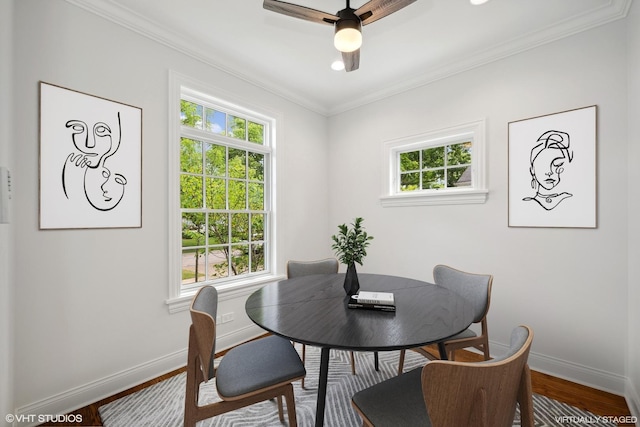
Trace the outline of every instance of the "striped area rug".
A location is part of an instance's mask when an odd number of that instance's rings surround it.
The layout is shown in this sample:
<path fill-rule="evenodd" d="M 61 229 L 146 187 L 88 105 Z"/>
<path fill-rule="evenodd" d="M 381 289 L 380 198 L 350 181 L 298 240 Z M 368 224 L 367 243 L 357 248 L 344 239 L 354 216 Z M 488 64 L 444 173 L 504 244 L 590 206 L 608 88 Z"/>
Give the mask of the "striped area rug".
<path fill-rule="evenodd" d="M 373 353 L 356 353 L 356 375 L 351 374 L 348 352 L 333 350 L 331 354 L 325 416 L 325 427 L 361 426 L 361 420 L 352 408 L 350 399 L 355 392 L 395 375 L 397 370 L 398 352 L 379 353 L 379 372 L 373 370 Z M 99 412 L 105 427 L 130 427 L 134 426 L 173 427 L 183 427 L 183 411 L 186 373 L 182 373 L 142 390 L 100 407 Z M 534 395 L 534 412 L 536 427 L 555 426 L 616 426 L 609 423 L 598 423 L 595 415 L 539 395 Z M 246 426 L 283 426 L 279 420 L 275 401 L 267 401 L 200 422 L 197 427 Z M 314 426 L 317 387 L 320 353 L 319 349 L 307 346 L 306 361 L 307 374 L 303 390 L 298 382 L 294 384 L 298 425 L 302 427 Z M 423 365 L 427 359 L 413 352 L 407 352 L 404 371 Z M 214 383 L 201 386 L 201 404 L 217 399 Z M 519 415 L 517 414 L 513 426 L 519 426 Z"/>

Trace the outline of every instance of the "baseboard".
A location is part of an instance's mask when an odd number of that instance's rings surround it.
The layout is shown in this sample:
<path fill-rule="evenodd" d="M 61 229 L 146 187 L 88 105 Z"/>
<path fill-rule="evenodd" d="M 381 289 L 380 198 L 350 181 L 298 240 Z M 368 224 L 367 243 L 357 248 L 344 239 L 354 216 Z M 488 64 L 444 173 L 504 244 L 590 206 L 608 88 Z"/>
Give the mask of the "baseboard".
<path fill-rule="evenodd" d="M 89 405 L 172 371 L 184 367 L 187 359 L 187 348 L 175 352 L 77 387 L 15 409 L 16 420 L 25 420 L 26 422 L 14 422 L 14 426 L 34 426 L 42 423 L 37 419 L 41 415 L 58 415 L 67 414 L 85 406 Z M 230 333 L 221 335 L 216 340 L 216 350 L 224 350 L 240 343 L 264 334 L 264 330 L 254 325 Z"/>
<path fill-rule="evenodd" d="M 528 362 L 531 369 L 539 372 L 587 386 L 592 388 L 611 393 L 621 396 L 625 396 L 625 386 L 627 379 L 625 376 L 597 369 L 572 362 L 540 354 L 534 352 L 530 352 Z M 496 354 L 500 354 L 508 350 L 508 346 L 496 342 L 490 341 L 490 346 L 492 350 L 492 355 L 496 349 Z"/>
<path fill-rule="evenodd" d="M 632 415 L 639 419 L 640 419 L 640 396 L 639 391 L 635 388 L 633 384 L 628 378 L 626 382 L 625 392 L 624 396 L 630 411 Z"/>

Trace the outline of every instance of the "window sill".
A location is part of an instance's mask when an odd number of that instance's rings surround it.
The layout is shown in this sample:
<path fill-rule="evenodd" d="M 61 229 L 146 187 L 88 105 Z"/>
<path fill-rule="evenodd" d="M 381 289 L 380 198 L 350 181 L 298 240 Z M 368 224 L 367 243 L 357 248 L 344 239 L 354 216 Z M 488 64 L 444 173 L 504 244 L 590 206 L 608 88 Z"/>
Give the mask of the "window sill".
<path fill-rule="evenodd" d="M 270 282 L 284 279 L 287 277 L 280 275 L 269 275 L 252 278 L 228 284 L 224 284 L 216 286 L 218 293 L 219 301 L 222 301 L 239 297 L 245 295 L 249 295 Z M 166 300 L 170 315 L 171 314 L 189 310 L 192 301 L 199 288 L 194 288 L 183 292 L 177 297 Z"/>
<path fill-rule="evenodd" d="M 412 193 L 381 196 L 380 200 L 382 207 L 395 207 L 414 206 L 437 205 L 466 204 L 481 204 L 486 202 L 488 190 L 449 190 L 445 191 L 438 191 L 430 193 Z"/>

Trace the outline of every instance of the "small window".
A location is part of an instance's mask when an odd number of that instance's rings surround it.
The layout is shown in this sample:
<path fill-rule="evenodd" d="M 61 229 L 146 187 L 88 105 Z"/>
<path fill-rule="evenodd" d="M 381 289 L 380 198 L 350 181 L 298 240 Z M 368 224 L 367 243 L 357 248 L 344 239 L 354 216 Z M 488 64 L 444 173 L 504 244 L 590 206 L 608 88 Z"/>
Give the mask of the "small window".
<path fill-rule="evenodd" d="M 471 175 L 472 167 L 472 140 L 458 143 L 399 153 L 399 192 L 405 192 L 425 190 L 435 190 L 451 188 L 472 187 Z"/>
<path fill-rule="evenodd" d="M 468 124 L 392 141 L 385 142 L 385 154 L 384 158 L 387 180 L 381 202 L 385 206 L 400 206 L 438 204 L 485 203 L 487 191 L 485 185 L 484 120 Z"/>

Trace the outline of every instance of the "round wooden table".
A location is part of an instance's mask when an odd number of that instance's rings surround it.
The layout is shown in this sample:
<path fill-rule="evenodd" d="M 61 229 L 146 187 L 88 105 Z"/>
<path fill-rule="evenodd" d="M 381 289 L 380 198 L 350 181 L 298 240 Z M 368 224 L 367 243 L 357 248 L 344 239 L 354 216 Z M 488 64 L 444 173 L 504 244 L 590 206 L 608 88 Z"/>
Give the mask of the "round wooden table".
<path fill-rule="evenodd" d="M 442 357 L 446 358 L 442 341 L 465 330 L 473 322 L 473 308 L 470 302 L 454 292 L 424 281 L 394 276 L 371 274 L 359 274 L 360 290 L 393 292 L 397 311 L 393 312 L 348 308 L 348 297 L 343 289 L 344 274 L 304 276 L 270 283 L 252 294 L 248 299 L 245 306 L 248 316 L 263 329 L 293 341 L 322 348 L 315 426 L 323 425 L 329 357 L 329 352 L 332 348 L 356 351 L 385 351 L 405 349 L 438 343 Z"/>

